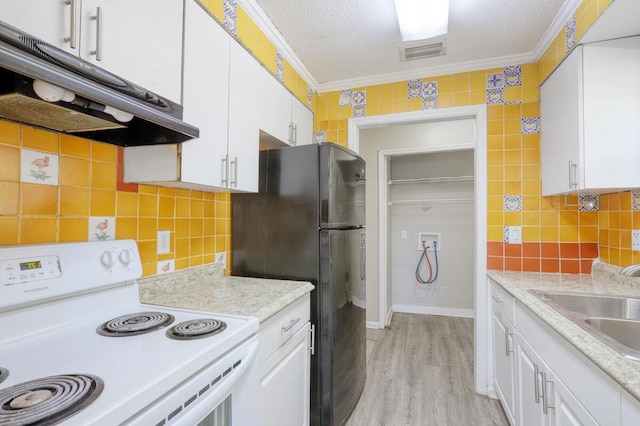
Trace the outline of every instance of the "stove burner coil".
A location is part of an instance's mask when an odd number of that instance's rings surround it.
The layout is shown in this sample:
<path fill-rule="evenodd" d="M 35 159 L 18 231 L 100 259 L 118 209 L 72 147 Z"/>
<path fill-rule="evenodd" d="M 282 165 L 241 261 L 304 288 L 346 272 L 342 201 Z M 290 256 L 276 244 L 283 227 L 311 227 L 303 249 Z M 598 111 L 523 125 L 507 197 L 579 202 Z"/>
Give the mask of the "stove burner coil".
<path fill-rule="evenodd" d="M 19 426 L 24 425 L 48 425 L 55 424 L 66 419 L 92 403 L 101 393 L 104 387 L 103 381 L 95 376 L 84 374 L 63 375 L 51 376 L 22 383 L 0 390 L 0 424 L 7 424 Z"/>
<path fill-rule="evenodd" d="M 225 322 L 213 319 L 205 318 L 181 322 L 170 328 L 166 333 L 167 337 L 178 340 L 188 340 L 204 338 L 217 334 L 225 330 L 227 326 Z"/>
<path fill-rule="evenodd" d="M 8 370 L 4 368 L 0 367 L 0 383 L 2 383 L 9 375 L 9 370 Z"/>
<path fill-rule="evenodd" d="M 169 325 L 174 322 L 174 316 L 170 314 L 159 312 L 143 312 L 124 315 L 107 321 L 97 328 L 97 333 L 105 336 L 118 337 L 135 335 L 147 333 Z"/>

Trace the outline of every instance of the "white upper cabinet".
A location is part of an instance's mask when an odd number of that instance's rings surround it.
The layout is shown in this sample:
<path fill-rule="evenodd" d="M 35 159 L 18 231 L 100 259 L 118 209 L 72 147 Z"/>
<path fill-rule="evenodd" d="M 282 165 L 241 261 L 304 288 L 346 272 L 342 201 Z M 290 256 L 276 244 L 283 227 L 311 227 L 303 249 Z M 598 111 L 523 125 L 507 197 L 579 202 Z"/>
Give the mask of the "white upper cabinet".
<path fill-rule="evenodd" d="M 577 46 L 541 86 L 541 139 L 542 195 L 552 195 L 572 192 L 595 193 L 617 192 L 624 189 L 640 187 L 640 128 L 640 64 L 640 36 Z"/>
<path fill-rule="evenodd" d="M 303 103 L 293 96 L 291 98 L 291 116 L 293 141 L 295 145 L 304 145 L 311 144 L 313 140 L 313 114 Z"/>
<path fill-rule="evenodd" d="M 72 0 L 66 1 L 36 0 L 5 0 L 0 3 L 0 19 L 5 22 L 115 74 L 177 103 L 181 103 L 183 0 L 167 0 L 160 3 L 154 0 Z"/>

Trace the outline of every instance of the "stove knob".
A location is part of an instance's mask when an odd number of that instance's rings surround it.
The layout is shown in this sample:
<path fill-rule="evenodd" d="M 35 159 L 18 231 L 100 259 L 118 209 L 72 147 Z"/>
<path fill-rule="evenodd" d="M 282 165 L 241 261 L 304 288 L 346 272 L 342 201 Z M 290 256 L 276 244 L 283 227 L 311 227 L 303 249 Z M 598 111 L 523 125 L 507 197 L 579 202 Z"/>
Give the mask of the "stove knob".
<path fill-rule="evenodd" d="M 121 251 L 119 255 L 119 259 L 122 264 L 126 266 L 127 265 L 132 261 L 130 251 L 125 249 L 126 250 Z"/>
<path fill-rule="evenodd" d="M 106 267 L 109 268 L 113 266 L 115 262 L 113 256 L 113 252 L 109 251 L 105 251 L 102 255 L 100 259 L 102 264 Z"/>

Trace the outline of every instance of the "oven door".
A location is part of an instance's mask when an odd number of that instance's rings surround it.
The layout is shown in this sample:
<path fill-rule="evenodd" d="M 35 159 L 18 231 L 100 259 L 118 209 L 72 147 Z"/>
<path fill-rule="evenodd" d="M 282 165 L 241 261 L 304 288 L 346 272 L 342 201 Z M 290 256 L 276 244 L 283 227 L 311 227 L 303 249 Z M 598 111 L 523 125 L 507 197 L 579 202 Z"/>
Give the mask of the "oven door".
<path fill-rule="evenodd" d="M 130 425 L 223 426 L 246 424 L 254 424 L 251 419 L 242 418 L 256 412 L 258 389 L 257 367 L 254 362 L 258 346 L 258 337 L 254 336 L 249 339 L 189 379 L 181 386 L 170 392 L 164 397 L 145 409 L 125 424 Z"/>

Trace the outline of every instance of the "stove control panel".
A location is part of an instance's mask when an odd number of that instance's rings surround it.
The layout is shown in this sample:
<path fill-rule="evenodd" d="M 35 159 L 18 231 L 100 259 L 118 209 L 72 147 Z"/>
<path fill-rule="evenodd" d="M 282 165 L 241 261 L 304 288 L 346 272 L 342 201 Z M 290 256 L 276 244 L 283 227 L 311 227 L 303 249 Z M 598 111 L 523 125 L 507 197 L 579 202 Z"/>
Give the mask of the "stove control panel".
<path fill-rule="evenodd" d="M 52 255 L 47 255 L 43 256 L 15 259 L 9 259 L 0 261 L 0 285 L 9 285 L 25 283 L 60 277 L 62 274 L 60 266 L 60 262 L 58 256 Z"/>

